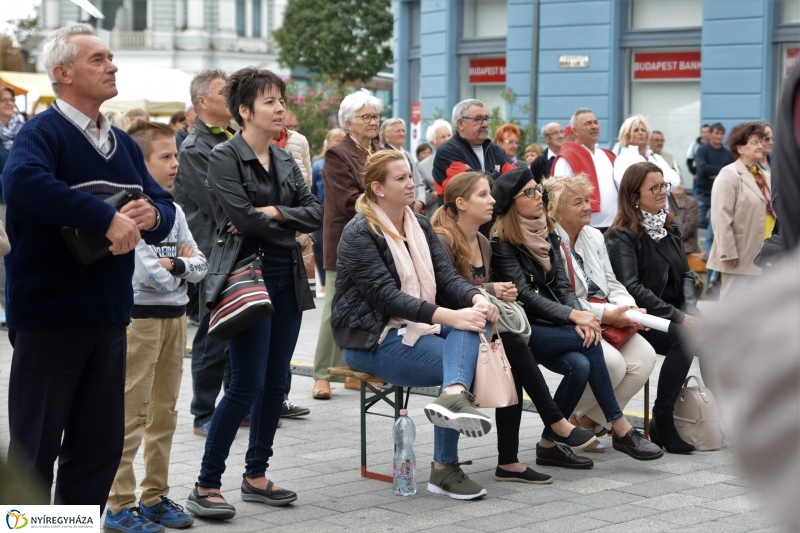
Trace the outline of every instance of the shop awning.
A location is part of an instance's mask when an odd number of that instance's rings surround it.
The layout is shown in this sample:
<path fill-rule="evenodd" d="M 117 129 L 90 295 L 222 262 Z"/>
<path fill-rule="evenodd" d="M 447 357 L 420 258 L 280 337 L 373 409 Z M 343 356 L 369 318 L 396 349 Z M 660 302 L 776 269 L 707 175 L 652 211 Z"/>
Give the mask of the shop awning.
<path fill-rule="evenodd" d="M 52 88 L 50 80 L 46 74 L 0 71 L 0 85 L 4 85 L 8 86 L 14 90 L 17 96 L 32 93 L 39 97 L 40 104 L 49 105 L 55 100 L 56 96 Z"/>
<path fill-rule="evenodd" d="M 190 101 L 189 86 L 191 82 L 192 76 L 178 69 L 147 66 L 123 63 L 117 65 L 119 69 L 116 76 L 118 95 L 101 106 L 102 111 L 112 110 L 124 112 L 134 108 L 142 108 L 152 116 L 169 116 L 178 111 L 183 111 Z"/>

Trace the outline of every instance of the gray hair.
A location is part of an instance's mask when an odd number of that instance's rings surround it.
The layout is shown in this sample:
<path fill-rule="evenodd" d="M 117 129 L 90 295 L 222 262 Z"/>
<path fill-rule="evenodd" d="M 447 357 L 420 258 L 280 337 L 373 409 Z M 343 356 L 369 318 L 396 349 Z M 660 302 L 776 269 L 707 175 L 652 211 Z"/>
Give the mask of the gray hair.
<path fill-rule="evenodd" d="M 426 133 L 426 139 L 429 144 L 433 144 L 436 139 L 436 132 L 442 128 L 446 128 L 452 136 L 453 130 L 451 124 L 446 121 L 442 119 L 437 119 L 427 128 Z"/>
<path fill-rule="evenodd" d="M 593 113 L 592 109 L 586 108 L 578 108 L 572 116 L 570 120 L 570 125 L 574 131 L 578 124 L 577 123 L 577 117 L 582 114 L 589 113 Z"/>
<path fill-rule="evenodd" d="M 373 106 L 379 114 L 383 109 L 383 102 L 378 98 L 374 96 L 366 89 L 363 88 L 346 96 L 341 102 L 338 114 L 339 126 L 346 132 L 350 132 L 345 123 L 348 121 L 354 123 L 356 113 L 365 106 Z"/>
<path fill-rule="evenodd" d="M 646 131 L 645 145 L 648 143 L 652 134 L 652 129 L 647 120 L 642 114 L 637 114 L 630 117 L 624 121 L 619 130 L 618 139 L 620 143 L 623 147 L 627 147 L 630 143 L 634 131 L 639 124 L 643 125 Z"/>
<path fill-rule="evenodd" d="M 554 124 L 559 124 L 555 122 L 551 122 L 542 127 L 541 131 L 541 135 L 542 139 L 552 133 L 548 132 L 548 128 Z"/>
<path fill-rule="evenodd" d="M 452 116 L 452 124 L 457 124 L 458 120 L 466 116 L 467 111 L 470 106 L 478 106 L 482 108 L 485 108 L 484 104 L 480 101 L 475 99 L 468 99 L 460 102 L 455 105 L 453 109 Z"/>
<path fill-rule="evenodd" d="M 222 79 L 227 82 L 229 75 L 224 70 L 218 69 L 206 69 L 199 72 L 192 80 L 190 84 L 190 96 L 192 104 L 196 111 L 198 104 L 197 98 L 200 96 L 208 96 L 211 82 L 216 79 Z"/>
<path fill-rule="evenodd" d="M 71 37 L 77 35 L 95 35 L 94 29 L 89 24 L 78 24 L 71 26 L 57 29 L 48 35 L 43 44 L 43 48 L 41 58 L 47 74 L 51 82 L 54 92 L 57 92 L 60 85 L 53 72 L 55 67 L 59 65 L 69 67 L 75 63 L 79 50 L 77 46 L 69 41 Z"/>
<path fill-rule="evenodd" d="M 390 118 L 385 121 L 381 125 L 379 130 L 379 134 L 380 142 L 385 142 L 385 135 L 393 126 L 397 124 L 401 124 L 405 129 L 405 122 L 402 118 L 396 117 L 394 118 Z"/>

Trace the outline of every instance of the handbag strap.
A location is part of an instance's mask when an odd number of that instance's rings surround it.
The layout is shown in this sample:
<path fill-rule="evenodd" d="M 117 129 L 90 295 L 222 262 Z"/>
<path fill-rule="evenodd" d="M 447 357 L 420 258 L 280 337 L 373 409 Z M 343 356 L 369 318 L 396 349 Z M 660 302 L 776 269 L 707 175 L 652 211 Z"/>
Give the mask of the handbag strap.
<path fill-rule="evenodd" d="M 575 278 L 574 273 L 574 267 L 572 263 L 571 255 L 562 240 L 560 246 L 565 256 L 565 261 L 567 265 L 570 282 L 572 286 L 573 290 L 575 290 L 576 286 Z"/>
<path fill-rule="evenodd" d="M 684 388 L 688 387 L 690 380 L 694 379 L 699 387 L 703 387 L 704 386 L 699 377 L 694 375 L 690 375 L 685 379 L 684 384 Z"/>

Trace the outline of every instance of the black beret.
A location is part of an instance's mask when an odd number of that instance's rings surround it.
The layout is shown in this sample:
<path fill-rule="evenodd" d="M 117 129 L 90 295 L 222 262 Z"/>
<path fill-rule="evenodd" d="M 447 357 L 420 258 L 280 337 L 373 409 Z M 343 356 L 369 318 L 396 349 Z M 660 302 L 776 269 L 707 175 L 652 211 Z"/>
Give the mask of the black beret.
<path fill-rule="evenodd" d="M 528 167 L 513 170 L 502 175 L 495 180 L 492 191 L 492 195 L 496 202 L 493 209 L 495 216 L 499 216 L 505 213 L 510 207 L 514 200 L 514 198 L 523 188 L 527 184 L 534 179 L 533 175 Z"/>

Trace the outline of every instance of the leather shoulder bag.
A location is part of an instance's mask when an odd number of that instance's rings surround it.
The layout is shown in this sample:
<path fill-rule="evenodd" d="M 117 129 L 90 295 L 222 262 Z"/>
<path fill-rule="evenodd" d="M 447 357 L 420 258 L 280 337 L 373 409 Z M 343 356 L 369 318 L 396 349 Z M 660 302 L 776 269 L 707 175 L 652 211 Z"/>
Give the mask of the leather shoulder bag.
<path fill-rule="evenodd" d="M 473 392 L 475 396 L 476 405 L 485 408 L 499 408 L 517 404 L 519 401 L 511 368 L 506 357 L 502 342 L 499 336 L 494 340 L 490 342 L 486 339 L 484 333 L 480 333 L 480 344 L 475 376 L 473 382 Z M 493 337 L 496 330 L 493 325 L 490 332 Z"/>

